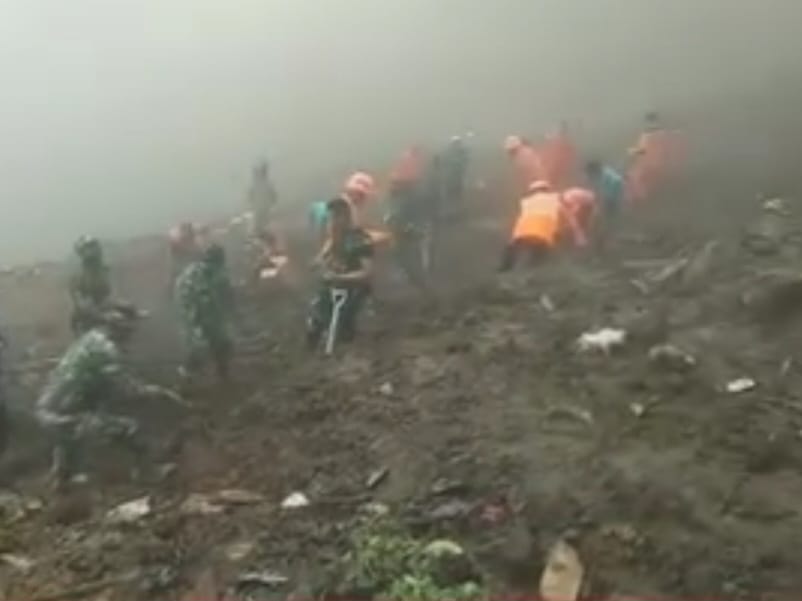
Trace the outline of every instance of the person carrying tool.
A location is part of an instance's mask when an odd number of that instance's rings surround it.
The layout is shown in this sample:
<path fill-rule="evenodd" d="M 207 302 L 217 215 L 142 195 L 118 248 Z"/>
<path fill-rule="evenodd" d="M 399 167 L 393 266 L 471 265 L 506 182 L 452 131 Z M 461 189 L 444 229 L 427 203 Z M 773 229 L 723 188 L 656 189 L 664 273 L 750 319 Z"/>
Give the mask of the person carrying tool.
<path fill-rule="evenodd" d="M 71 344 L 51 374 L 35 405 L 35 417 L 51 436 L 53 441 L 52 476 L 59 487 L 68 484 L 79 464 L 82 444 L 87 438 L 97 438 L 124 443 L 136 452 L 141 452 L 142 446 L 138 438 L 138 423 L 133 418 L 109 414 L 105 410 L 108 402 L 120 398 L 161 398 L 183 403 L 177 394 L 161 387 L 144 383 L 132 375 L 124 364 L 123 354 L 132 336 L 139 313 L 130 305 L 119 304 L 107 308 L 100 317 L 99 324 L 89 330 Z"/>
<path fill-rule="evenodd" d="M 176 296 L 180 310 L 186 349 L 186 358 L 181 370 L 182 377 L 187 378 L 196 373 L 204 364 L 208 355 L 212 358 L 219 378 L 227 381 L 233 346 L 229 329 L 234 307 L 233 287 L 229 276 L 224 248 L 220 245 L 214 242 L 206 248 L 199 259 L 192 263 L 181 273 L 176 282 Z"/>
<path fill-rule="evenodd" d="M 529 141 L 522 137 L 514 135 L 509 135 L 504 142 L 504 148 L 511 161 L 516 174 L 520 191 L 523 194 L 529 189 L 530 185 L 537 181 L 544 181 L 545 174 L 543 160 L 541 154 Z"/>
<path fill-rule="evenodd" d="M 104 258 L 102 246 L 97 238 L 84 235 L 75 244 L 75 252 L 79 260 L 79 269 L 69 280 L 69 291 L 73 306 L 71 321 L 71 325 L 74 335 L 78 336 L 98 324 L 111 299 L 111 288 L 109 270 Z"/>
<path fill-rule="evenodd" d="M 630 163 L 627 175 L 627 194 L 630 202 L 641 202 L 653 196 L 664 182 L 672 155 L 672 136 L 662 124 L 660 117 L 656 112 L 650 112 L 645 117 L 645 126 L 636 143 L 629 151 Z"/>
<path fill-rule="evenodd" d="M 352 210 L 344 199 L 334 199 L 328 203 L 329 216 L 328 221 L 329 237 L 318 260 L 319 267 L 323 270 L 319 289 L 312 303 L 307 323 L 307 343 L 312 350 L 318 346 L 323 335 L 328 331 L 327 352 L 331 352 L 334 341 L 348 342 L 354 339 L 358 314 L 370 292 L 372 270 L 373 242 L 367 232 L 354 223 Z"/>
<path fill-rule="evenodd" d="M 523 254 L 528 254 L 531 264 L 538 264 L 550 255 L 556 246 L 563 231 L 567 229 L 576 245 L 582 247 L 587 246 L 587 236 L 577 221 L 574 213 L 567 206 L 561 193 L 554 191 L 545 181 L 537 181 L 530 185 L 528 193 L 520 202 L 520 211 L 508 243 L 504 250 L 499 268 L 503 272 L 508 271 L 514 267 Z"/>

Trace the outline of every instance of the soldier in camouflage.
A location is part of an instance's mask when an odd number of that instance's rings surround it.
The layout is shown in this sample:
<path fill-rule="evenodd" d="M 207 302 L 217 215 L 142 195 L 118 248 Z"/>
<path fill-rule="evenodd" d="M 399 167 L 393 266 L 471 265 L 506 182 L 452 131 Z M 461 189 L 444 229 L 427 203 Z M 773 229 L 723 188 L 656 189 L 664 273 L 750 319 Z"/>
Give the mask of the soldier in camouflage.
<path fill-rule="evenodd" d="M 101 322 L 102 316 L 110 301 L 111 293 L 109 270 L 105 262 L 101 245 L 95 237 L 83 236 L 75 243 L 75 251 L 80 261 L 80 269 L 70 280 L 69 289 L 73 305 L 73 309 L 71 322 L 73 333 L 77 336 L 87 331 Z"/>
<path fill-rule="evenodd" d="M 211 244 L 203 253 L 200 259 L 189 265 L 181 274 L 176 283 L 176 296 L 179 306 L 187 351 L 186 361 L 182 369 L 183 375 L 188 376 L 202 367 L 208 355 L 211 355 L 219 377 L 223 380 L 228 379 L 232 347 L 229 329 L 234 307 L 233 290 L 226 263 L 225 250 L 218 244 Z"/>
<path fill-rule="evenodd" d="M 180 401 L 175 394 L 158 386 L 145 384 L 130 374 L 123 363 L 123 350 L 131 336 L 138 313 L 132 307 L 120 306 L 103 312 L 102 325 L 90 329 L 70 346 L 50 376 L 46 385 L 36 404 L 36 416 L 41 425 L 51 433 L 54 444 L 52 470 L 57 485 L 62 486 L 69 482 L 79 463 L 82 441 L 90 437 L 123 442 L 141 451 L 137 438 L 138 425 L 135 419 L 105 413 L 104 406 L 110 399 L 121 397 L 157 397 Z"/>

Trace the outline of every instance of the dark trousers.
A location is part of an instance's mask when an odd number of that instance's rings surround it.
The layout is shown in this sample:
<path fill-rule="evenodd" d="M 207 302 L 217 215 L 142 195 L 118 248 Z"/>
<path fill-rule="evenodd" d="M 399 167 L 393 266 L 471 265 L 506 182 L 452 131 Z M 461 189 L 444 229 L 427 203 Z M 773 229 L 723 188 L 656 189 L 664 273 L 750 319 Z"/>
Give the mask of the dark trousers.
<path fill-rule="evenodd" d="M 545 260 L 550 255 L 550 249 L 548 245 L 542 241 L 534 239 L 518 239 L 510 242 L 504 249 L 499 267 L 499 271 L 504 272 L 509 271 L 519 263 L 522 257 L 527 257 L 531 266 L 536 266 Z"/>

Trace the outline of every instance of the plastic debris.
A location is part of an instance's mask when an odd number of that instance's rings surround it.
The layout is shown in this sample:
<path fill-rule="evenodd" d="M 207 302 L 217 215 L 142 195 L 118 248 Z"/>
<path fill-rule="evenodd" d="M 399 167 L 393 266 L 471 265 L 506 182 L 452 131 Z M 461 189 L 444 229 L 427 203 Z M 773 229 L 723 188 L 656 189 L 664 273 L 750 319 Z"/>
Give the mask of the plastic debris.
<path fill-rule="evenodd" d="M 550 549 L 545 567 L 540 580 L 540 598 L 544 601 L 576 601 L 580 592 L 584 574 L 584 568 L 577 552 L 572 546 L 563 540 L 559 540 Z"/>
<path fill-rule="evenodd" d="M 387 477 L 389 474 L 389 468 L 385 467 L 381 467 L 370 474 L 366 482 L 366 487 L 369 489 L 373 489 L 380 485 Z"/>
<path fill-rule="evenodd" d="M 581 352 L 585 352 L 600 351 L 608 355 L 612 349 L 621 346 L 625 343 L 627 334 L 624 330 L 608 328 L 604 328 L 599 330 L 586 332 L 581 335 L 578 340 L 578 347 Z"/>
<path fill-rule="evenodd" d="M 301 508 L 309 506 L 310 503 L 307 497 L 303 493 L 299 492 L 294 492 L 291 494 L 282 501 L 281 506 L 284 509 L 294 509 Z"/>
<path fill-rule="evenodd" d="M 735 394 L 751 390 L 756 387 L 757 384 L 755 380 L 747 377 L 743 377 L 731 381 L 727 383 L 726 388 L 727 392 Z"/>
<path fill-rule="evenodd" d="M 464 551 L 462 547 L 453 541 L 445 539 L 440 539 L 430 543 L 425 547 L 424 552 L 429 555 L 434 557 L 455 556 L 463 555 Z"/>
<path fill-rule="evenodd" d="M 35 564 L 34 560 L 28 557 L 10 553 L 0 554 L 0 561 L 21 572 L 27 572 L 33 568 Z"/>
<path fill-rule="evenodd" d="M 150 496 L 145 496 L 119 505 L 107 513 L 106 517 L 109 522 L 122 524 L 123 523 L 133 523 L 138 521 L 150 514 L 152 510 Z"/>

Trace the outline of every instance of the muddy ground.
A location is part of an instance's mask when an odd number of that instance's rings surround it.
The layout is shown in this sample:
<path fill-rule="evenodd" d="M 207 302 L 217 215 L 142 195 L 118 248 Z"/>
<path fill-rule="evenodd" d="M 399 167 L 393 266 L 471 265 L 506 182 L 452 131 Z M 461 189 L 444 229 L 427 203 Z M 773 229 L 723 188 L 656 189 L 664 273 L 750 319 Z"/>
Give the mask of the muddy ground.
<path fill-rule="evenodd" d="M 506 225 L 493 204 L 478 198 L 469 218 L 448 227 L 436 302 L 424 302 L 384 270 L 359 343 L 330 359 L 307 356 L 301 348 L 304 284 L 248 303 L 243 328 L 249 340 L 237 359 L 237 381 L 229 388 L 201 381 L 191 390 L 192 410 L 146 404 L 125 408 L 141 416 L 151 444 L 146 473 L 133 481 L 128 474 L 136 459 L 106 448 L 94 458 L 95 483 L 61 498 L 47 491 L 46 450 L 40 434 L 25 418 L 41 362 L 64 346 L 66 317 L 61 266 L 47 266 L 37 275 L 5 275 L 0 291 L 19 372 L 12 383 L 18 433 L 2 464 L 0 599 L 138 599 L 222 599 L 243 572 L 271 570 L 287 578 L 258 591 L 267 599 L 371 595 L 378 591 L 354 589 L 346 576 L 353 535 L 368 513 L 385 512 L 415 539 L 451 539 L 463 547 L 484 593 L 535 595 L 548 546 L 563 536 L 577 548 L 586 568 L 583 594 L 593 596 L 795 599 L 802 583 L 802 515 L 802 408 L 799 357 L 802 330 L 795 318 L 802 209 L 789 197 L 777 213 L 764 210 L 756 189 L 697 176 L 629 214 L 603 254 L 567 251 L 539 270 L 497 277 L 493 272 Z M 156 239 L 127 245 L 113 255 L 121 292 L 155 312 L 141 333 L 133 357 L 141 372 L 169 384 L 179 351 L 164 291 L 165 256 Z M 581 333 L 604 326 L 627 331 L 625 344 L 608 352 L 579 353 L 576 342 Z M 112 524 L 105 514 L 117 504 L 149 494 L 152 512 L 131 524 Z M 191 494 L 243 489 L 258 496 L 218 503 L 219 513 L 183 505 Z M 297 490 L 308 497 L 309 507 L 282 510 L 281 501 Z M 757 245 L 744 245 L 745 233 L 768 220 Z M 668 343 L 693 358 L 654 357 Z M 728 382 L 750 377 L 755 387 L 728 393 Z"/>

